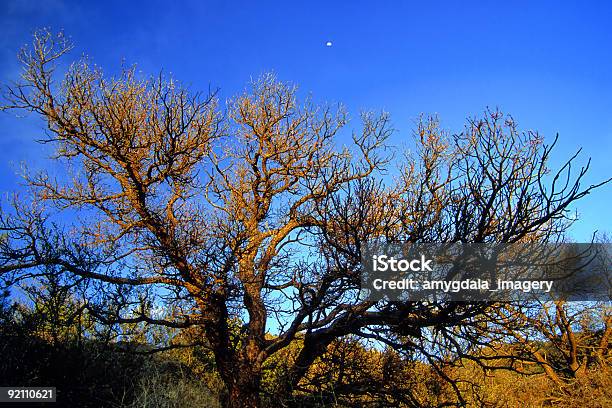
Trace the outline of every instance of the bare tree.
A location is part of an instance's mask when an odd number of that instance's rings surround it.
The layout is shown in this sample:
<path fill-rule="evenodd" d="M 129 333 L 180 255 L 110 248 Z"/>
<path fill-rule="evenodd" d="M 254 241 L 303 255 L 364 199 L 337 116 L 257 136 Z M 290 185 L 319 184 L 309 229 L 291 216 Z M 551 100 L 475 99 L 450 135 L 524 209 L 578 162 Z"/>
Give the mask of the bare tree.
<path fill-rule="evenodd" d="M 371 238 L 417 242 L 511 242 L 556 237 L 568 226 L 568 206 L 603 183 L 580 189 L 588 164 L 574 178 L 570 173 L 573 157 L 554 175 L 546 165 L 552 146 L 545 146 L 538 133 L 518 131 L 514 120 L 496 111 L 487 111 L 482 119 L 470 120 L 464 133 L 452 136 L 441 130 L 435 117 L 418 121 L 413 153 L 405 156 L 396 182 L 383 182 L 392 157 L 386 143 L 392 131 L 387 114 L 363 114 L 360 130 L 353 133 L 347 148 L 339 146 L 348 119 L 344 111 L 297 100 L 296 89 L 266 74 L 249 91 L 231 101 L 225 114 L 221 113 L 214 95 L 193 94 L 171 79 L 140 79 L 133 68 L 124 69 L 118 78 L 108 79 L 85 59 L 71 65 L 61 84 L 54 82 L 56 61 L 72 48 L 63 36 L 41 31 L 35 35 L 33 48 L 19 54 L 24 67 L 22 82 L 8 87 L 4 109 L 28 110 L 45 119 L 49 130 L 42 142 L 52 144 L 67 173 L 56 177 L 44 172 L 26 175 L 33 205 L 19 203 L 2 217 L 1 271 L 7 285 L 45 273 L 47 267 L 92 281 L 90 312 L 105 324 L 140 323 L 178 328 L 200 326 L 228 391 L 226 407 L 257 407 L 264 362 L 299 337 L 304 342 L 278 393 L 285 398 L 334 339 L 348 335 L 369 338 L 432 358 L 445 345 L 453 349 L 474 340 L 491 304 L 373 302 L 360 297 L 361 247 Z M 66 214 L 63 228 L 57 214 Z M 272 327 L 277 336 L 267 336 Z"/>
<path fill-rule="evenodd" d="M 559 387 L 566 387 L 571 381 L 584 375 L 587 369 L 597 369 L 606 372 L 609 368 L 609 345 L 612 319 L 609 304 L 598 302 L 579 303 L 560 301 L 556 301 L 529 308 L 513 305 L 503 309 L 508 320 L 514 320 L 514 325 L 506 325 L 505 328 L 513 328 L 509 332 L 516 340 L 516 345 L 522 353 L 517 353 L 517 357 L 521 356 L 540 365 L 548 377 Z M 518 329 L 515 325 L 522 325 L 524 329 Z"/>

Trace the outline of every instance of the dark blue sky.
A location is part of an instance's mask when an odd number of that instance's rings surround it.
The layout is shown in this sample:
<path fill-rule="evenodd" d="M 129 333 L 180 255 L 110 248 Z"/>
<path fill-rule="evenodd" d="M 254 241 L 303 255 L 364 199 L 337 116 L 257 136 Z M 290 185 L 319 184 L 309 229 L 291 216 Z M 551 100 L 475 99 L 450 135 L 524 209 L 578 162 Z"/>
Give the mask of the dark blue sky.
<path fill-rule="evenodd" d="M 612 176 L 612 3 L 606 2 L 476 2 L 331 2 L 236 2 L 232 1 L 172 2 L 105 1 L 90 5 L 75 1 L 24 1 L 4 0 L 0 6 L 0 82 L 17 79 L 19 68 L 15 56 L 20 46 L 29 41 L 31 32 L 39 26 L 65 30 L 77 44 L 73 59 L 85 52 L 109 74 L 115 73 L 122 60 L 152 75 L 162 69 L 197 90 L 220 86 L 222 99 L 241 91 L 250 79 L 266 71 L 275 71 L 280 79 L 298 83 L 303 91 L 312 92 L 316 101 L 344 102 L 354 118 L 360 109 L 388 110 L 398 131 L 392 142 L 399 145 L 409 135 L 415 119 L 421 113 L 438 113 L 444 127 L 459 132 L 466 117 L 478 114 L 487 106 L 498 107 L 514 116 L 522 129 L 537 129 L 550 141 L 558 131 L 561 137 L 555 157 L 559 161 L 583 146 L 582 160 L 593 157 L 592 171 L 587 181 L 594 182 Z M 18 121 L 14 114 L 0 114 L 0 192 L 15 190 L 15 173 L 21 161 L 36 162 L 46 154 L 33 141 L 41 131 L 40 123 L 30 118 Z M 577 205 L 582 221 L 573 231 L 576 239 L 587 239 L 594 229 L 612 232 L 612 187 L 606 186 Z M 333 41 L 333 47 L 325 47 L 325 41 Z"/>

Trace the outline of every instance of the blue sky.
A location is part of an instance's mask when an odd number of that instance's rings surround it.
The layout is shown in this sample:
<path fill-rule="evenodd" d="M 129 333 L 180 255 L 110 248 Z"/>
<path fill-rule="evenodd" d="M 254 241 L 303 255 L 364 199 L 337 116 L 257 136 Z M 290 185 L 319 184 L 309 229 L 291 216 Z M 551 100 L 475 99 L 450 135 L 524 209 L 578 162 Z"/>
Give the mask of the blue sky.
<path fill-rule="evenodd" d="M 487 106 L 498 107 L 514 116 L 521 128 L 538 130 L 550 141 L 558 131 L 560 143 L 553 159 L 562 160 L 582 146 L 582 162 L 592 157 L 592 170 L 586 182 L 597 182 L 612 175 L 612 3 L 602 2 L 455 2 L 300 2 L 237 2 L 233 1 L 169 2 L 106 1 L 95 3 L 47 0 L 43 2 L 4 0 L 0 5 L 0 83 L 18 79 L 19 68 L 15 56 L 20 46 L 29 41 L 32 30 L 44 26 L 65 31 L 77 45 L 73 59 L 85 52 L 109 74 L 115 73 L 122 61 L 136 64 L 145 73 L 170 72 L 178 79 L 196 89 L 220 88 L 223 99 L 242 91 L 250 79 L 271 70 L 281 79 L 299 84 L 302 91 L 312 92 L 316 101 L 343 102 L 355 118 L 360 109 L 388 110 L 398 131 L 392 142 L 400 146 L 409 135 L 415 119 L 421 113 L 438 113 L 444 127 L 459 132 L 466 117 L 478 114 Z M 15 191 L 19 162 L 36 163 L 48 152 L 32 141 L 42 133 L 41 123 L 33 118 L 17 119 L 13 113 L 0 113 L 0 193 Z M 573 228 L 574 239 L 587 240 L 594 229 L 612 232 L 612 186 L 606 186 L 580 202 L 576 207 L 583 220 Z M 325 47 L 326 41 L 333 41 L 333 47 Z"/>

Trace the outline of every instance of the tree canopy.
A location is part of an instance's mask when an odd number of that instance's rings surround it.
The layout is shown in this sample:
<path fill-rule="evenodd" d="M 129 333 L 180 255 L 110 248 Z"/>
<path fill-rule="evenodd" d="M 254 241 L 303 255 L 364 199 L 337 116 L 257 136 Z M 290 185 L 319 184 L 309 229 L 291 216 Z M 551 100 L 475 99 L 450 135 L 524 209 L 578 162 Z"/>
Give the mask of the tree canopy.
<path fill-rule="evenodd" d="M 19 56 L 24 68 L 21 82 L 7 88 L 3 109 L 34 112 L 45 120 L 48 130 L 40 142 L 51 144 L 66 173 L 32 172 L 25 174 L 30 196 L 15 199 L 13 209 L 4 211 L 1 218 L 0 271 L 6 284 L 49 274 L 69 275 L 85 288 L 84 308 L 103 324 L 146 324 L 178 329 L 198 327 L 228 390 L 227 407 L 259 406 L 264 364 L 297 340 L 301 342 L 292 365 L 284 372 L 279 394 L 289 394 L 334 341 L 350 335 L 413 353 L 432 363 L 447 353 L 463 353 L 487 342 L 483 336 L 501 328 L 500 305 L 488 303 L 441 303 L 369 301 L 360 296 L 361 249 L 368 240 L 423 242 L 522 242 L 559 239 L 572 220 L 569 214 L 570 205 L 600 185 L 581 186 L 589 164 L 572 173 L 575 155 L 557 171 L 547 166 L 552 147 L 537 132 L 520 130 L 513 118 L 494 109 L 468 121 L 464 130 L 456 135 L 443 130 L 436 117 L 422 117 L 416 125 L 409 152 L 403 153 L 389 146 L 393 129 L 387 113 L 364 113 L 354 131 L 344 108 L 319 105 L 309 99 L 299 100 L 296 88 L 268 74 L 253 82 L 249 89 L 222 107 L 214 93 L 198 94 L 165 77 L 141 78 L 132 67 L 111 79 L 85 58 L 73 63 L 59 82 L 56 62 L 73 47 L 63 36 L 43 31 L 35 35 L 33 48 L 25 48 Z"/>

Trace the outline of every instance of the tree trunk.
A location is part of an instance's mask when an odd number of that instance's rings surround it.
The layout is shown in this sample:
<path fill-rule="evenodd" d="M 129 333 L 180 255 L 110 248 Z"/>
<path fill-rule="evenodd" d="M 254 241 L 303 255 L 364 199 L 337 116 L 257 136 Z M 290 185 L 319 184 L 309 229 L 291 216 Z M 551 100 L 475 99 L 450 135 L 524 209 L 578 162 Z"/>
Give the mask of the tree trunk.
<path fill-rule="evenodd" d="M 227 383 L 228 391 L 227 399 L 223 404 L 225 408 L 259 408 L 261 404 L 260 395 L 261 373 L 244 366 L 240 369 L 237 368 L 233 373 L 233 379 Z"/>

